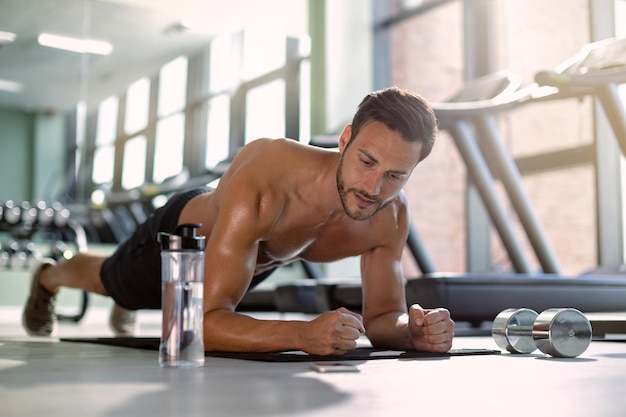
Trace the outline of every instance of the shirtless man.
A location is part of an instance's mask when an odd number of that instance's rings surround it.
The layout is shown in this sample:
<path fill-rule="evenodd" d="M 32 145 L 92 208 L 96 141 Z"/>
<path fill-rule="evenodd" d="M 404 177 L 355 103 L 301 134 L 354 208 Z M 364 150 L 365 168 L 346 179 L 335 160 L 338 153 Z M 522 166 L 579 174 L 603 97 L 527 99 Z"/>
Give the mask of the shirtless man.
<path fill-rule="evenodd" d="M 145 223 L 109 258 L 91 254 L 80 254 L 59 265 L 44 264 L 34 276 L 31 293 L 22 319 L 29 334 L 51 334 L 54 329 L 54 295 L 63 285 L 113 297 L 118 305 L 131 310 L 161 307 L 159 249 L 156 237 L 158 231 L 172 232 L 177 224 L 201 223 L 198 233 L 207 237 L 204 278 L 204 347 L 209 351 L 263 352 L 298 350 L 321 355 L 340 355 L 356 347 L 356 341 L 363 332 L 375 347 L 445 352 L 452 347 L 454 324 L 447 309 L 424 309 L 417 304 L 407 308 L 401 257 L 408 236 L 409 210 L 402 189 L 417 164 L 430 153 L 437 130 L 437 122 L 428 104 L 417 94 L 394 87 L 369 94 L 360 105 L 351 124 L 345 127 L 339 139 L 338 150 L 321 149 L 285 139 L 259 139 L 245 146 L 238 154 L 215 190 L 201 188 L 177 194 Z M 323 313 L 310 321 L 261 320 L 237 313 L 235 309 L 246 292 L 279 266 L 301 259 L 313 262 L 328 262 L 360 255 L 363 302 L 362 316 L 343 308 Z"/>

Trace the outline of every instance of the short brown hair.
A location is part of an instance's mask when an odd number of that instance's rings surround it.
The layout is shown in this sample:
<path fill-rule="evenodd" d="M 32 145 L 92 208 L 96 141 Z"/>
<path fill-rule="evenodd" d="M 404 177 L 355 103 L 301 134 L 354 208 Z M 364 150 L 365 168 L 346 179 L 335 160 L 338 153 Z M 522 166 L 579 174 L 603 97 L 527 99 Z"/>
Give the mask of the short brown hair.
<path fill-rule="evenodd" d="M 362 100 L 353 118 L 350 143 L 361 129 L 370 122 L 377 121 L 384 123 L 389 129 L 399 132 L 406 141 L 422 141 L 422 149 L 420 161 L 427 157 L 431 152 L 438 129 L 438 123 L 433 110 L 423 97 L 414 92 L 396 87 L 389 87 L 369 94 Z"/>

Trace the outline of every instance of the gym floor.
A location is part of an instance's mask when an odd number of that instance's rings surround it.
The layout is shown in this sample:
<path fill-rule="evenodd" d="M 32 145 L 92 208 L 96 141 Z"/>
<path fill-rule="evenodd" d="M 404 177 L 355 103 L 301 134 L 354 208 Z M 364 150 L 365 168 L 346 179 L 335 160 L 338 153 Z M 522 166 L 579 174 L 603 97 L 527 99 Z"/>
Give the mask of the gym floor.
<path fill-rule="evenodd" d="M 308 363 L 274 363 L 207 357 L 205 367 L 192 369 L 161 369 L 157 363 L 157 352 L 120 347 L 58 341 L 58 337 L 76 337 L 113 336 L 107 326 L 108 308 L 91 307 L 80 324 L 62 322 L 56 338 L 33 338 L 26 336 L 20 325 L 20 307 L 1 307 L 0 312 L 0 404 L 2 417 L 63 416 L 196 416 L 392 416 L 397 415 L 476 416 L 623 416 L 626 409 L 626 398 L 623 394 L 626 383 L 626 341 L 593 341 L 587 351 L 577 358 L 562 359 L 541 354 L 472 356 L 406 360 L 388 359 L 352 362 L 361 370 L 357 373 L 319 373 L 309 370 Z M 152 311 L 139 313 L 139 331 L 141 336 L 158 336 L 160 331 L 160 312 Z M 491 337 L 458 336 L 453 348 L 497 348 Z M 302 318 L 290 313 L 282 318 Z"/>

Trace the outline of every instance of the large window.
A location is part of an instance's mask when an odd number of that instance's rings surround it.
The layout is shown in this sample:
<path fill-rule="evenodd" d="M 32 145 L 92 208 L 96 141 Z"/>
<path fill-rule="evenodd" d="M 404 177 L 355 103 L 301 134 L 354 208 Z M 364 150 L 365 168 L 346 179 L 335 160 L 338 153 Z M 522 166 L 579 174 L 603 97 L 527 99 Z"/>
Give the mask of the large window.
<path fill-rule="evenodd" d="M 308 103 L 308 70 L 301 72 L 301 66 L 308 58 L 308 43 L 271 30 L 255 28 L 241 33 L 217 36 L 206 49 L 190 56 L 180 56 L 163 65 L 157 74 L 148 74 L 129 85 L 124 94 L 110 97 L 101 103 L 97 110 L 97 123 L 93 151 L 93 168 L 91 174 L 91 190 L 101 201 L 103 192 L 117 202 L 125 198 L 136 198 L 138 194 L 125 194 L 127 190 L 140 189 L 150 183 L 156 186 L 183 173 L 209 181 L 215 168 L 221 163 L 229 160 L 246 143 L 261 137 L 289 137 L 298 140 L 300 127 L 309 128 L 308 115 L 297 111 L 303 103 Z M 308 139 L 308 130 L 304 136 Z"/>

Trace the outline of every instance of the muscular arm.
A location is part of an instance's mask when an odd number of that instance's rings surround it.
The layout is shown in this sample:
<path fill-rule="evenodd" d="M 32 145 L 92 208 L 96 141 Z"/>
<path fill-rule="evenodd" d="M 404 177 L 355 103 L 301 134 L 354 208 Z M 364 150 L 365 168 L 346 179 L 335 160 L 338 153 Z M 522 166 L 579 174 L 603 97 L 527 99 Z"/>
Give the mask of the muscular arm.
<path fill-rule="evenodd" d="M 260 245 L 271 233 L 275 223 L 285 208 L 284 193 L 277 193 L 267 184 L 254 183 L 255 178 L 237 172 L 218 188 L 220 207 L 215 223 L 207 243 L 205 263 L 204 294 L 204 349 L 212 351 L 261 352 L 289 350 L 301 350 L 314 354 L 340 354 L 355 347 L 358 336 L 363 329 L 360 317 L 343 309 L 325 313 L 313 321 L 258 320 L 234 311 L 247 289 L 255 270 Z"/>
<path fill-rule="evenodd" d="M 361 269 L 363 284 L 363 313 L 367 336 L 375 347 L 382 347 L 405 350 L 412 349 L 431 351 L 448 351 L 452 342 L 454 323 L 445 309 L 424 310 L 418 305 L 407 306 L 405 291 L 405 280 L 402 273 L 401 258 L 408 234 L 408 215 L 405 202 L 398 206 L 396 230 L 391 239 L 361 256 Z"/>
<path fill-rule="evenodd" d="M 405 282 L 401 269 L 400 254 L 397 247 L 382 246 L 361 255 L 361 271 L 363 287 L 363 317 L 367 335 L 373 346 L 400 349 L 413 349 L 408 326 L 408 314 L 405 295 Z"/>
<path fill-rule="evenodd" d="M 302 332 L 303 322 L 259 321 L 247 316 L 235 313 L 235 308 L 245 293 L 254 273 L 260 242 L 271 227 L 263 217 L 271 215 L 262 210 L 272 210 L 272 207 L 263 207 L 264 202 L 259 192 L 246 181 L 235 177 L 228 182 L 224 189 L 217 191 L 222 193 L 219 213 L 207 244 L 205 263 L 204 307 L 204 342 L 206 350 L 243 351 L 255 351 L 260 352 L 299 348 L 298 335 Z"/>

